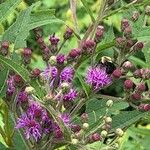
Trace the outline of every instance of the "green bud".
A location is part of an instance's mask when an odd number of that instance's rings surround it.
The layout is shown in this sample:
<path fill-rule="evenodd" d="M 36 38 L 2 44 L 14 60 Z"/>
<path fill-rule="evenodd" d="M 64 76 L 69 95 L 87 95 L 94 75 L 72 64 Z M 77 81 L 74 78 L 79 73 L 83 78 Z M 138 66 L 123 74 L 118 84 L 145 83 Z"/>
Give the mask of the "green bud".
<path fill-rule="evenodd" d="M 85 130 L 89 129 L 89 124 L 87 123 L 83 123 L 83 130 Z"/>
<path fill-rule="evenodd" d="M 53 66 L 57 64 L 57 61 L 56 56 L 51 56 L 49 60 L 50 65 Z"/>
<path fill-rule="evenodd" d="M 29 94 L 33 94 L 35 91 L 36 90 L 32 87 L 27 87 L 25 88 L 25 92 L 27 92 Z"/>
<path fill-rule="evenodd" d="M 112 100 L 108 100 L 106 103 L 107 108 L 108 107 L 112 107 L 113 103 L 113 101 Z"/>
<path fill-rule="evenodd" d="M 117 128 L 115 132 L 117 136 L 118 135 L 120 137 L 122 137 L 124 133 L 122 129 L 121 128 Z"/>
<path fill-rule="evenodd" d="M 101 135 L 104 139 L 107 135 L 108 133 L 106 130 L 102 130 Z"/>
<path fill-rule="evenodd" d="M 79 142 L 79 140 L 77 139 L 72 139 L 71 143 L 74 145 L 77 145 Z"/>
<path fill-rule="evenodd" d="M 112 118 L 110 117 L 106 117 L 105 119 L 105 123 L 109 123 L 107 124 L 112 123 Z"/>

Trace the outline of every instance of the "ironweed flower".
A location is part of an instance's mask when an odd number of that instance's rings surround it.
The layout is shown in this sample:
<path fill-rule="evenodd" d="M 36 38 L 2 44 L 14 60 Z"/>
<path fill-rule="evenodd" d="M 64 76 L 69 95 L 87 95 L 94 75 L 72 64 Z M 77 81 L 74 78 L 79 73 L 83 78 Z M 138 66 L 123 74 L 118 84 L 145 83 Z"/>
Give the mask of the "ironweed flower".
<path fill-rule="evenodd" d="M 102 68 L 99 66 L 97 67 L 90 67 L 87 72 L 86 76 L 86 80 L 87 84 L 88 84 L 94 88 L 94 90 L 98 90 L 101 89 L 106 86 L 110 84 L 111 82 L 111 78 L 106 72 L 106 68 Z"/>
<path fill-rule="evenodd" d="M 25 130 L 25 135 L 27 139 L 31 138 L 32 136 L 37 142 L 42 136 L 42 129 L 40 123 L 39 123 L 35 120 L 34 116 L 30 115 L 27 115 L 26 113 L 24 114 L 19 118 L 18 118 L 16 127 L 17 129 L 22 128 L 26 129 Z"/>

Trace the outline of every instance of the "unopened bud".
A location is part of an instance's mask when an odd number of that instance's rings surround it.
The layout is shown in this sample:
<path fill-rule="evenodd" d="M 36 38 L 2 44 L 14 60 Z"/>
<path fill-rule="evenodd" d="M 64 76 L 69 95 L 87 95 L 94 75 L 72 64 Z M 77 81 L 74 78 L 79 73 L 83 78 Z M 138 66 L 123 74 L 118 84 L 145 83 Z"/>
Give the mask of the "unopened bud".
<path fill-rule="evenodd" d="M 132 94 L 131 97 L 133 100 L 140 100 L 141 98 L 141 94 L 142 93 L 136 92 Z"/>
<path fill-rule="evenodd" d="M 14 81 L 16 86 L 21 87 L 23 83 L 23 80 L 21 76 L 17 74 L 15 75 L 14 76 Z"/>
<path fill-rule="evenodd" d="M 100 141 L 101 139 L 101 137 L 99 133 L 95 133 L 91 135 L 91 138 L 93 142 Z"/>
<path fill-rule="evenodd" d="M 39 77 L 40 73 L 41 73 L 40 69 L 36 68 L 32 70 L 31 73 L 31 78 L 35 78 Z"/>
<path fill-rule="evenodd" d="M 96 44 L 93 40 L 86 40 L 88 41 L 83 41 L 82 45 L 82 49 L 83 53 L 87 54 L 88 53 L 92 53 L 94 51 Z"/>
<path fill-rule="evenodd" d="M 113 71 L 112 76 L 115 78 L 120 78 L 122 74 L 122 72 L 118 67 L 117 69 Z"/>
<path fill-rule="evenodd" d="M 49 47 L 47 46 L 43 49 L 42 56 L 43 60 L 47 62 L 48 60 L 49 62 L 50 54 L 51 54 L 50 51 Z"/>
<path fill-rule="evenodd" d="M 133 74 L 135 78 L 142 78 L 142 74 L 140 69 L 139 69 L 137 70 L 133 73 Z"/>
<path fill-rule="evenodd" d="M 78 57 L 81 53 L 81 49 L 77 48 L 73 49 L 69 52 L 69 53 L 68 57 L 73 58 L 73 59 Z"/>
<path fill-rule="evenodd" d="M 101 135 L 104 139 L 107 135 L 108 133 L 106 130 L 102 130 Z"/>
<path fill-rule="evenodd" d="M 135 69 L 135 65 L 134 67 L 133 63 L 129 62 L 131 61 L 126 61 L 125 64 L 124 62 L 122 66 L 125 71 L 130 71 L 128 70 L 133 71 Z"/>
<path fill-rule="evenodd" d="M 81 130 L 81 126 L 79 125 L 71 125 L 71 130 L 75 133 L 79 132 Z"/>
<path fill-rule="evenodd" d="M 146 6 L 145 11 L 145 12 L 149 17 L 150 15 L 150 6 Z"/>
<path fill-rule="evenodd" d="M 4 56 L 6 56 L 8 54 L 9 42 L 7 41 L 3 41 L 1 44 L 0 50 L 0 54 Z"/>
<path fill-rule="evenodd" d="M 119 38 L 116 38 L 116 42 L 115 46 L 118 48 L 122 48 L 121 49 L 125 47 L 127 42 L 126 43 L 126 39 L 121 37 L 117 37 Z"/>
<path fill-rule="evenodd" d="M 122 137 L 124 133 L 122 129 L 121 128 L 117 128 L 115 132 L 117 136 L 118 135 L 120 137 Z"/>
<path fill-rule="evenodd" d="M 140 92 L 144 92 L 146 89 L 145 83 L 140 83 L 137 87 L 137 91 Z"/>
<path fill-rule="evenodd" d="M 135 44 L 133 48 L 133 49 L 136 53 L 136 51 L 141 51 L 142 50 L 144 46 L 143 42 L 139 42 Z"/>
<path fill-rule="evenodd" d="M 53 66 L 57 64 L 57 60 L 56 56 L 51 56 L 49 60 L 50 65 Z"/>
<path fill-rule="evenodd" d="M 77 139 L 72 139 L 71 143 L 74 145 L 77 145 L 79 142 L 79 140 Z"/>
<path fill-rule="evenodd" d="M 112 100 L 108 100 L 106 103 L 107 108 L 108 107 L 112 107 L 113 105 L 113 101 Z"/>
<path fill-rule="evenodd" d="M 83 123 L 83 130 L 88 130 L 89 128 L 89 124 L 87 123 Z"/>
<path fill-rule="evenodd" d="M 107 124 L 112 123 L 112 118 L 110 117 L 106 117 L 105 120 L 106 125 L 107 123 L 109 123 Z"/>
<path fill-rule="evenodd" d="M 71 28 L 67 27 L 66 32 L 65 30 L 64 36 L 63 36 L 65 40 L 70 39 L 73 33 L 73 30 Z"/>
<path fill-rule="evenodd" d="M 132 19 L 133 21 L 137 21 L 140 15 L 138 11 L 134 11 L 132 15 Z"/>
<path fill-rule="evenodd" d="M 88 115 L 87 113 L 83 113 L 81 116 L 81 121 L 84 123 L 88 122 L 88 118 L 89 120 Z"/>
<path fill-rule="evenodd" d="M 36 90 L 32 87 L 26 87 L 25 90 L 26 93 L 29 94 L 33 94 L 35 91 Z"/>
<path fill-rule="evenodd" d="M 125 80 L 124 85 L 125 89 L 128 90 L 133 89 L 134 82 L 133 84 L 132 80 L 128 79 L 129 80 Z"/>
<path fill-rule="evenodd" d="M 130 26 L 124 29 L 124 36 L 127 38 L 131 38 L 132 34 L 132 28 Z"/>
<path fill-rule="evenodd" d="M 104 27 L 102 26 L 98 26 L 95 34 L 95 38 L 94 39 L 96 43 L 99 43 L 101 40 L 103 36 L 104 32 Z"/>
<path fill-rule="evenodd" d="M 126 19 L 122 19 L 121 24 L 121 28 L 123 32 L 127 27 L 129 27 L 130 26 L 129 21 Z"/>

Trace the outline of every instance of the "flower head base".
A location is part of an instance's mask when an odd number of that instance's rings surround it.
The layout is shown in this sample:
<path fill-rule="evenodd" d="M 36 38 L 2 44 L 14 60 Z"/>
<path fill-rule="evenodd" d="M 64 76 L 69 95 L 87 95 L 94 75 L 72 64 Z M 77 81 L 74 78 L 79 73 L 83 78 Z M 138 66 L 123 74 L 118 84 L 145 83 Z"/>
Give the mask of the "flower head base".
<path fill-rule="evenodd" d="M 105 68 L 101 68 L 100 66 L 96 67 L 90 67 L 87 72 L 86 78 L 86 82 L 94 88 L 94 90 L 98 90 L 110 84 L 111 82 L 111 77 L 106 73 L 106 69 Z"/>

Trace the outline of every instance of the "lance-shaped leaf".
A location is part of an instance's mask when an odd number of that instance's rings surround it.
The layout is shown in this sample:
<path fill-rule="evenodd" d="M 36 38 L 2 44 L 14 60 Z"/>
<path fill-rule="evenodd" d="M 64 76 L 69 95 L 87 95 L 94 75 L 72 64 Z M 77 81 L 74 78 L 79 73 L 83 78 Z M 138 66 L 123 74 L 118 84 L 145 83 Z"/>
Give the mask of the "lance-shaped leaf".
<path fill-rule="evenodd" d="M 22 0 L 6 0 L 4 3 L 0 4 L 0 22 L 4 21 L 6 19 L 8 15 L 12 13 L 13 10 L 17 7 L 19 3 L 21 3 Z"/>
<path fill-rule="evenodd" d="M 35 90 L 37 95 L 38 95 L 39 98 L 43 98 L 44 94 L 44 92 L 35 80 L 32 80 L 32 82 L 30 82 L 30 77 L 29 77 L 30 75 L 28 71 L 24 68 L 12 60 L 4 57 L 2 56 L 0 56 L 0 63 L 7 67 L 7 68 L 12 70 L 16 72 L 18 74 L 27 82 L 32 86 L 33 86 Z"/>

